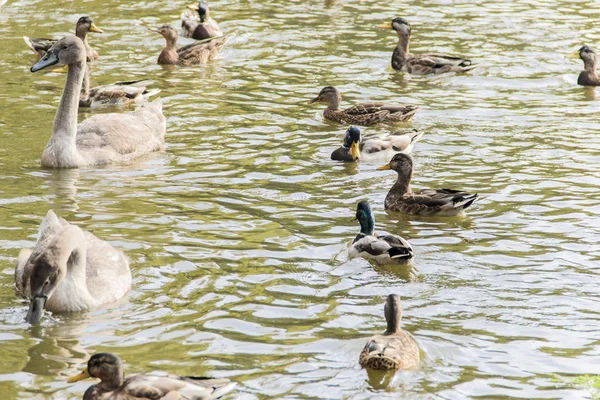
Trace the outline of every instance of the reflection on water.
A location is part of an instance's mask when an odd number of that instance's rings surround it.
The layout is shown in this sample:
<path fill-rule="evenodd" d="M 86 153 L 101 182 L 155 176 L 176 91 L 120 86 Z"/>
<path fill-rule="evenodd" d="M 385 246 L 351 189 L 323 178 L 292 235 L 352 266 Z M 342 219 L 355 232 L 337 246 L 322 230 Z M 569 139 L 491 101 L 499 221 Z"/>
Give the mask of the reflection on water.
<path fill-rule="evenodd" d="M 0 13 L 0 37 L 2 44 L 0 91 L 0 272 L 0 392 L 7 398 L 78 399 L 91 382 L 68 385 L 64 380 L 97 351 L 114 351 L 124 360 L 128 372 L 164 370 L 179 374 L 225 376 L 241 383 L 229 398 L 469 398 L 473 397 L 582 398 L 585 392 L 555 384 L 554 375 L 600 374 L 597 361 L 598 225 L 600 170 L 596 90 L 575 85 L 582 64 L 563 57 L 599 35 L 593 2 L 438 2 L 322 1 L 211 2 L 211 10 L 224 32 L 234 32 L 220 59 L 204 67 L 164 69 L 154 63 L 165 41 L 145 27 L 177 22 L 186 2 L 66 2 L 9 0 Z M 106 32 L 89 38 L 101 56 L 94 68 L 92 86 L 147 77 L 160 89 L 168 122 L 167 150 L 131 165 L 72 171 L 52 171 L 39 168 L 39 156 L 46 145 L 65 76 L 53 73 L 35 75 L 27 72 L 35 58 L 20 36 L 61 36 L 69 32 L 82 14 L 90 14 Z M 39 223 L 49 208 L 128 253 L 134 276 L 134 290 L 124 304 L 80 315 L 54 315 L 35 329 L 24 324 L 25 305 L 14 296 L 13 269 L 19 249 L 34 245 Z M 396 177 L 376 169 L 378 164 L 342 164 L 330 161 L 330 153 L 341 144 L 346 127 L 323 120 L 321 108 L 305 104 L 326 85 L 336 85 L 344 95 L 344 103 L 372 100 L 407 102 L 422 106 L 412 122 L 400 127 L 426 131 L 414 150 L 415 168 L 414 187 L 456 187 L 481 194 L 481 201 L 463 218 L 422 218 L 383 212 L 383 200 Z M 382 304 L 389 293 L 401 294 L 404 308 L 403 327 L 414 334 L 423 353 L 419 370 L 394 374 L 368 373 L 358 367 L 358 356 L 368 336 L 383 331 Z M 396 37 L 376 26 L 402 15 L 412 23 L 414 52 L 431 51 L 467 55 L 481 66 L 468 74 L 415 77 L 394 73 L 389 66 Z M 359 229 L 351 220 L 358 200 L 371 202 L 379 231 L 398 234 L 410 240 L 417 255 L 412 267 L 376 267 L 363 260 L 348 260 L 346 249 Z M 389 132 L 383 125 L 364 129 L 365 135 Z"/>

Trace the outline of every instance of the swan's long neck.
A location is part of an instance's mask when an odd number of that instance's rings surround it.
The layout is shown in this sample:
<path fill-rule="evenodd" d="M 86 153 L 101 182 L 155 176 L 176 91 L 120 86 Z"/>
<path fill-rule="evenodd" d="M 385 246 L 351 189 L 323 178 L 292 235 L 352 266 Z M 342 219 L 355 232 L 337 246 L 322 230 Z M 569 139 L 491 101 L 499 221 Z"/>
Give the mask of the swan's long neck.
<path fill-rule="evenodd" d="M 76 147 L 77 121 L 80 93 L 85 73 L 86 63 L 84 61 L 73 64 L 69 64 L 65 86 L 54 121 L 52 136 L 48 145 L 60 146 L 62 152 L 66 151 L 75 154 L 77 151 Z"/>
<path fill-rule="evenodd" d="M 83 102 L 84 101 L 88 100 L 89 96 L 90 86 L 90 70 L 88 66 L 86 64 L 85 70 L 82 87 L 81 90 L 80 94 L 80 98 Z"/>

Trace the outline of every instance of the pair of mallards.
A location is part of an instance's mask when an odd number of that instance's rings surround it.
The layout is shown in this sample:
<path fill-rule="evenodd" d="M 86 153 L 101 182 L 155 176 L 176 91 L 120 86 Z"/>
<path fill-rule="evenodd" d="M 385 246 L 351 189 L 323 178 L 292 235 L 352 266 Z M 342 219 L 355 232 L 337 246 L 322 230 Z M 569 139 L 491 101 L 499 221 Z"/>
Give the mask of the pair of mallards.
<path fill-rule="evenodd" d="M 210 16 L 208 6 L 205 1 L 201 0 L 197 4 L 189 6 L 182 18 L 182 36 L 186 37 L 190 37 L 199 41 L 177 48 L 177 43 L 179 35 L 175 28 L 170 25 L 166 24 L 156 29 L 148 28 L 152 31 L 160 34 L 165 38 L 166 46 L 159 55 L 158 60 L 158 64 L 169 65 L 177 65 L 186 66 L 204 64 L 217 56 L 229 38 L 223 35 L 217 23 Z"/>

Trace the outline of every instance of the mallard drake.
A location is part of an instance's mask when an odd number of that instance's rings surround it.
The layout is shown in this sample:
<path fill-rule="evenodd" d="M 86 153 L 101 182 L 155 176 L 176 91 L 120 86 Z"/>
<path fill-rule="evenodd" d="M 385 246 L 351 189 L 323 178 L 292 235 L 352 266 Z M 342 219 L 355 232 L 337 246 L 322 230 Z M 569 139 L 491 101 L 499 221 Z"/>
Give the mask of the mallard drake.
<path fill-rule="evenodd" d="M 42 166 L 53 168 L 70 168 L 128 162 L 143 155 L 163 148 L 166 123 L 162 110 L 162 105 L 159 99 L 133 112 L 120 114 L 104 114 L 92 116 L 78 125 L 77 122 L 80 94 L 86 67 L 86 54 L 83 42 L 75 36 L 67 36 L 56 43 L 41 60 L 32 67 L 30 71 L 35 72 L 59 63 L 68 65 L 67 77 L 54 122 L 51 138 L 43 152 L 41 160 Z"/>
<path fill-rule="evenodd" d="M 309 104 L 320 102 L 327 104 L 324 114 L 325 118 L 339 123 L 368 126 L 379 123 L 393 123 L 409 121 L 412 118 L 419 107 L 411 105 L 389 105 L 382 102 L 361 103 L 344 110 L 339 109 L 342 98 L 341 94 L 335 87 L 327 86 L 321 90 L 318 96 L 314 99 L 309 101 Z"/>
<path fill-rule="evenodd" d="M 407 241 L 398 235 L 378 235 L 374 233 L 375 220 L 368 201 L 362 201 L 357 204 L 356 217 L 360 224 L 361 230 L 354 240 L 349 250 L 350 259 L 358 257 L 375 261 L 378 265 L 397 264 L 407 264 L 411 262 L 414 257 L 413 249 Z"/>
<path fill-rule="evenodd" d="M 26 319 L 30 323 L 36 323 L 42 318 L 44 309 L 55 312 L 66 312 L 85 311 L 122 298 L 130 288 L 132 279 L 128 261 L 122 251 L 116 249 L 108 243 L 57 216 L 51 209 L 40 224 L 37 243 L 33 249 L 22 250 L 17 260 L 15 275 L 16 294 L 29 300 L 30 304 Z"/>
<path fill-rule="evenodd" d="M 66 382 L 73 383 L 91 377 L 100 379 L 100 383 L 90 386 L 86 391 L 83 397 L 84 400 L 166 400 L 187 399 L 206 400 L 217 399 L 233 390 L 237 384 L 232 382 L 228 379 L 213 379 L 201 377 L 187 377 L 165 374 L 138 374 L 125 377 L 121 360 L 116 355 L 109 353 L 97 353 L 90 358 L 85 369 L 79 374 L 69 378 Z"/>
<path fill-rule="evenodd" d="M 465 72 L 477 67 L 477 65 L 472 65 L 471 61 L 467 59 L 447 55 L 429 54 L 414 55 L 409 53 L 409 42 L 411 34 L 411 27 L 407 20 L 403 18 L 394 18 L 391 24 L 384 24 L 379 27 L 395 29 L 399 40 L 392 56 L 392 68 L 397 71 L 407 72 L 413 74 L 439 74 L 449 72 Z"/>
<path fill-rule="evenodd" d="M 387 323 L 387 330 L 381 335 L 374 335 L 365 346 L 360 355 L 359 360 L 361 367 L 381 370 L 406 369 L 411 369 L 418 366 L 420 359 L 420 355 L 418 346 L 412 335 L 400 327 L 402 316 L 402 312 L 400 296 L 396 295 L 388 295 L 384 308 L 384 312 Z"/>
<path fill-rule="evenodd" d="M 223 36 L 218 24 L 210 15 L 208 4 L 204 1 L 200 0 L 197 4 L 187 6 L 188 10 L 182 15 L 182 37 L 190 37 L 197 40 L 210 39 L 208 38 Z"/>
<path fill-rule="evenodd" d="M 584 70 L 580 73 L 577 81 L 578 85 L 589 86 L 600 86 L 600 78 L 596 71 L 596 67 L 598 59 L 597 54 L 594 49 L 589 46 L 585 45 L 578 50 L 574 53 L 568 56 L 568 58 L 579 58 L 583 61 L 584 65 Z"/>
<path fill-rule="evenodd" d="M 87 60 L 88 62 L 97 60 L 99 58 L 98 54 L 88 43 L 87 36 L 88 32 L 104 33 L 102 32 L 104 31 L 96 26 L 91 18 L 87 16 L 83 16 L 77 21 L 75 33 L 84 43 L 86 50 Z M 57 39 L 30 38 L 25 35 L 23 38 L 26 43 L 31 49 L 42 57 L 46 54 L 51 47 L 59 40 Z"/>
<path fill-rule="evenodd" d="M 422 189 L 416 192 L 413 192 L 410 185 L 412 179 L 413 169 L 413 162 L 411 156 L 401 153 L 397 153 L 388 164 L 378 168 L 378 170 L 392 170 L 396 171 L 398 175 L 397 180 L 387 195 L 385 201 L 385 209 L 392 211 L 415 215 L 434 216 L 455 216 L 464 213 L 465 209 L 472 205 L 474 201 L 478 198 L 478 194 L 471 194 L 464 191 L 449 189 Z"/>
<path fill-rule="evenodd" d="M 161 34 L 166 39 L 166 47 L 163 49 L 158 58 L 158 64 L 167 64 L 187 66 L 192 65 L 203 64 L 216 57 L 227 41 L 227 36 L 208 39 L 200 41 L 178 48 L 176 46 L 178 38 L 178 34 L 172 26 L 166 24 L 157 29 L 149 29 L 154 32 Z"/>
<path fill-rule="evenodd" d="M 416 130 L 402 134 L 395 134 L 378 137 L 372 137 L 361 140 L 361 131 L 357 126 L 352 126 L 346 131 L 343 145 L 331 153 L 331 160 L 349 162 L 361 160 L 366 162 L 379 160 L 383 159 L 388 160 L 395 154 L 399 152 L 410 153 L 414 144 L 422 137 L 423 133 Z"/>

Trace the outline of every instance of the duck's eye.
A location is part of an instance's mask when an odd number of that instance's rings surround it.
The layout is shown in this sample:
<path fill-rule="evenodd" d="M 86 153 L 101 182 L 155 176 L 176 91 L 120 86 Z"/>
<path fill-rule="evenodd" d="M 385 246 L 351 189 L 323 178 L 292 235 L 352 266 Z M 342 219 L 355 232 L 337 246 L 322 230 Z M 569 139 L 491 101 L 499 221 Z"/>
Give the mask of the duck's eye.
<path fill-rule="evenodd" d="M 66 45 L 61 48 L 64 50 L 68 49 L 68 45 L 67 47 Z"/>

